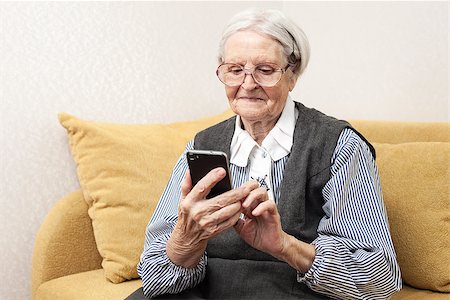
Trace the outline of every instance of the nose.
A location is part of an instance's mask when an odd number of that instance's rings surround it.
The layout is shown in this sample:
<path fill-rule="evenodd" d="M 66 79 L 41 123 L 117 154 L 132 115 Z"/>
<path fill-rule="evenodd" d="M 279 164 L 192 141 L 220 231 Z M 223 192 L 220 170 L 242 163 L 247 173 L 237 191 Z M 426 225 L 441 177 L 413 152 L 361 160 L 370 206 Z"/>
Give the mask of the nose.
<path fill-rule="evenodd" d="M 250 70 L 243 70 L 245 71 L 245 75 L 243 83 L 242 82 L 241 87 L 245 90 L 252 90 L 258 87 L 258 83 L 254 80 L 252 73 Z"/>

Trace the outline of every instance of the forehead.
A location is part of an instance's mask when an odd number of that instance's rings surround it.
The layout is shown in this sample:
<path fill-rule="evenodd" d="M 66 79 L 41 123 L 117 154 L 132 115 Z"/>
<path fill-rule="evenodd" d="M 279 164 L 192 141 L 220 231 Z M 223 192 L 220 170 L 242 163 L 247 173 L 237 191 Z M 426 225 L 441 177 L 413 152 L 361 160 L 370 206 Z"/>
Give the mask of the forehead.
<path fill-rule="evenodd" d="M 224 62 L 242 63 L 241 64 L 251 63 L 255 64 L 265 62 L 269 62 L 279 64 L 283 63 L 283 48 L 279 42 L 266 35 L 260 34 L 253 31 L 241 31 L 231 35 L 226 42 L 224 48 Z"/>

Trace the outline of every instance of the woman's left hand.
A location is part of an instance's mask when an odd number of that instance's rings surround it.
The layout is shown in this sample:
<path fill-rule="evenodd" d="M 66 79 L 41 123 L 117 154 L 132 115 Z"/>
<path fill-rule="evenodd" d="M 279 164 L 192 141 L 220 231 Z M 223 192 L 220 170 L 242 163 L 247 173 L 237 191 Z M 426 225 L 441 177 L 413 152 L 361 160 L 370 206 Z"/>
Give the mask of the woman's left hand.
<path fill-rule="evenodd" d="M 278 258 L 285 248 L 285 237 L 286 233 L 282 230 L 280 218 L 276 205 L 274 201 L 269 200 L 266 188 L 260 186 L 260 188 L 253 190 L 242 203 L 244 219 L 239 219 L 235 227 L 235 229 L 242 239 L 247 243 L 254 248 Z"/>
<path fill-rule="evenodd" d="M 303 273 L 307 272 L 311 266 L 315 258 L 315 246 L 299 240 L 283 231 L 281 224 L 281 220 L 276 203 L 268 198 L 268 194 L 265 187 L 261 187 L 252 191 L 242 203 L 244 219 L 239 219 L 234 227 L 236 231 L 244 241 L 254 248 L 269 254 L 278 259 L 286 262 L 295 269 Z"/>

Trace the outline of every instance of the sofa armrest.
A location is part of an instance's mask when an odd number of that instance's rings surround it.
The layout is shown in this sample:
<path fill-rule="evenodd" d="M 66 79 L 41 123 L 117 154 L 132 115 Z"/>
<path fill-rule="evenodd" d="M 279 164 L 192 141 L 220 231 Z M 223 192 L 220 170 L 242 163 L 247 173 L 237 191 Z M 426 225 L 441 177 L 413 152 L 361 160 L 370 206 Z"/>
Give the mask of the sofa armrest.
<path fill-rule="evenodd" d="M 51 210 L 40 227 L 36 237 L 33 253 L 32 266 L 32 293 L 33 299 L 38 288 L 41 284 L 49 280 L 72 274 L 101 268 L 102 259 L 97 249 L 94 237 L 91 220 L 88 214 L 88 207 L 85 201 L 81 190 L 80 190 L 67 195 L 57 202 Z"/>

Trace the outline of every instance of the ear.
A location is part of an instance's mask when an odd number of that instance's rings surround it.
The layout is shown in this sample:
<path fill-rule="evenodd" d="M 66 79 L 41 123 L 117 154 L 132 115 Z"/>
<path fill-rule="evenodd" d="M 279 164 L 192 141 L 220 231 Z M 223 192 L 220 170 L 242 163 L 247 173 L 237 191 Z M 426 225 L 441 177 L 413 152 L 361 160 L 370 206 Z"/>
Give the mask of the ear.
<path fill-rule="evenodd" d="M 294 88 L 296 84 L 298 77 L 289 69 L 290 74 L 289 75 L 289 83 L 288 81 L 289 87 L 289 91 L 291 92 Z"/>

